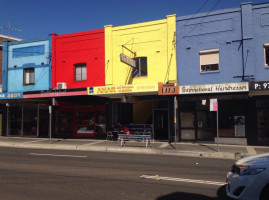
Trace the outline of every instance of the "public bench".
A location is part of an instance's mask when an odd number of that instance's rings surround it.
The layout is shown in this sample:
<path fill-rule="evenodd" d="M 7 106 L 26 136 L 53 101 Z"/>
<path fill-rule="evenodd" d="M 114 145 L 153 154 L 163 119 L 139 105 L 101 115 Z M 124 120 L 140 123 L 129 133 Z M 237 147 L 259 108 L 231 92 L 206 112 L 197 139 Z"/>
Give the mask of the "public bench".
<path fill-rule="evenodd" d="M 150 144 L 150 142 L 152 139 L 150 134 L 133 134 L 129 135 L 123 134 L 118 134 L 118 140 L 121 141 L 121 148 L 126 141 L 133 141 L 144 142 L 146 143 L 146 147 L 147 149 Z"/>

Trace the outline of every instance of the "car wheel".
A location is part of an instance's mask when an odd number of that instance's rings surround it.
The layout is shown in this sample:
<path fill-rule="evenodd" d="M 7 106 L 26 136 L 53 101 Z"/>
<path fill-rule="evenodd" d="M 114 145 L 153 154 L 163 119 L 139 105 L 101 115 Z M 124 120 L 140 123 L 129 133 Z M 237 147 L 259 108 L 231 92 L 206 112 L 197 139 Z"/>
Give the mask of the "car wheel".
<path fill-rule="evenodd" d="M 263 189 L 260 195 L 260 198 L 258 199 L 263 200 L 268 200 L 269 198 L 269 182 Z"/>

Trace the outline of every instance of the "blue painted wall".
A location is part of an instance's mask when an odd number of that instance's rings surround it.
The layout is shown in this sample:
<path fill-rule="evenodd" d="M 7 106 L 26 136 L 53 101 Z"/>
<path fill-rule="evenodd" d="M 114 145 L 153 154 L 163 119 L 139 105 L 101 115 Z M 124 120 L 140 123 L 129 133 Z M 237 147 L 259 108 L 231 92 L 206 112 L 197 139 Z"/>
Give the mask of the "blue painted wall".
<path fill-rule="evenodd" d="M 262 4 L 254 6 L 253 5 L 252 16 L 252 23 L 253 27 L 252 29 L 253 39 L 252 44 L 253 48 L 252 52 L 253 56 L 254 59 L 252 65 L 253 63 L 254 69 L 255 81 L 268 81 L 269 79 L 269 68 L 265 66 L 264 49 L 264 45 L 265 43 L 269 43 L 269 3 L 265 3 L 267 4 Z"/>
<path fill-rule="evenodd" d="M 51 52 L 50 38 L 45 39 L 31 40 L 26 41 L 12 42 L 4 42 L 3 46 L 6 52 L 3 56 L 3 67 L 2 72 L 3 82 L 2 84 L 3 92 L 23 92 L 30 91 L 47 90 L 51 88 L 51 62 L 50 58 Z M 23 68 L 34 68 L 35 72 L 35 81 L 34 85 L 23 85 Z"/>
<path fill-rule="evenodd" d="M 197 14 L 193 16 L 189 16 L 177 17 L 177 49 L 178 85 L 194 85 L 205 84 L 228 83 L 257 80 L 269 80 L 269 69 L 265 68 L 263 43 L 269 43 L 269 4 L 252 5 L 251 3 L 246 3 L 237 8 L 226 9 L 208 13 Z M 220 70 L 216 72 L 200 73 L 200 57 L 199 52 L 204 50 L 219 49 L 219 66 Z M 251 80 L 249 77 L 241 78 L 233 78 L 236 76 L 252 75 Z"/>

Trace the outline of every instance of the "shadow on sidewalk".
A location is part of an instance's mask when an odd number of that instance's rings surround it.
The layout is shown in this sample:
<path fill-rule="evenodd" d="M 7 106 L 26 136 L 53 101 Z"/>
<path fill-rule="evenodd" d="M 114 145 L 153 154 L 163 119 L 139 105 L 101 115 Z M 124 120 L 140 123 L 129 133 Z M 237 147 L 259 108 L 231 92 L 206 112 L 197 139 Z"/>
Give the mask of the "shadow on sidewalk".
<path fill-rule="evenodd" d="M 199 146 L 202 146 L 207 148 L 215 152 L 217 152 L 217 150 L 204 144 L 199 144 Z"/>

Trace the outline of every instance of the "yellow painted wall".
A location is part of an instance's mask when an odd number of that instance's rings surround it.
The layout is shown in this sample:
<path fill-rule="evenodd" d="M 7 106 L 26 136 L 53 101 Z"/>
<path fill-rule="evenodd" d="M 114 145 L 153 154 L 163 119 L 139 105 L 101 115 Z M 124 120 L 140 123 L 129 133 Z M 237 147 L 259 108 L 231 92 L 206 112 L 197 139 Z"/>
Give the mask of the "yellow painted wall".
<path fill-rule="evenodd" d="M 129 84 L 154 83 L 157 82 L 177 82 L 176 61 L 176 15 L 168 15 L 166 19 L 148 22 L 115 27 L 111 25 L 105 26 L 105 51 L 106 67 L 105 71 L 106 75 L 106 85 Z M 132 53 L 121 46 L 123 45 L 136 53 L 136 57 L 147 57 L 147 77 L 138 77 L 132 78 L 132 68 L 126 64 L 120 61 L 120 54 L 123 53 L 129 57 L 133 57 Z"/>

